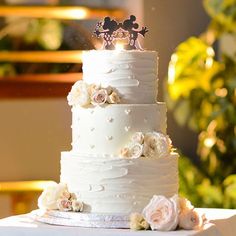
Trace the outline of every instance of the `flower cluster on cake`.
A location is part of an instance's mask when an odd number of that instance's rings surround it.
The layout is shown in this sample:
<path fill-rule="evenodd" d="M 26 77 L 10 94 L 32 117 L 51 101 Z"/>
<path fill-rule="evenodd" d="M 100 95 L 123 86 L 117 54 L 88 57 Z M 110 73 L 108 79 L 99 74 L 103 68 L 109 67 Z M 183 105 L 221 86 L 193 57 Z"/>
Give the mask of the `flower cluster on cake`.
<path fill-rule="evenodd" d="M 166 105 L 157 101 L 158 79 L 157 75 L 158 67 L 158 57 L 156 52 L 142 50 L 138 41 L 138 35 L 144 36 L 148 30 L 145 26 L 139 29 L 135 16 L 131 16 L 125 21 L 119 23 L 109 17 L 98 23 L 95 29 L 95 35 L 104 39 L 103 49 L 85 52 L 83 56 L 83 80 L 77 82 L 73 85 L 68 97 L 68 102 L 72 109 L 72 151 L 61 153 L 61 170 L 60 183 L 50 187 L 43 192 L 38 201 L 39 208 L 48 211 L 61 211 L 59 215 L 63 218 L 75 219 L 78 226 L 118 228 L 129 228 L 137 230 L 146 229 L 169 231 L 177 228 L 192 229 L 202 226 L 203 220 L 188 200 L 178 196 L 178 155 L 173 147 L 170 139 L 166 132 Z M 117 42 L 122 40 L 126 42 L 122 50 L 115 50 Z M 67 214 L 62 216 L 63 211 Z"/>

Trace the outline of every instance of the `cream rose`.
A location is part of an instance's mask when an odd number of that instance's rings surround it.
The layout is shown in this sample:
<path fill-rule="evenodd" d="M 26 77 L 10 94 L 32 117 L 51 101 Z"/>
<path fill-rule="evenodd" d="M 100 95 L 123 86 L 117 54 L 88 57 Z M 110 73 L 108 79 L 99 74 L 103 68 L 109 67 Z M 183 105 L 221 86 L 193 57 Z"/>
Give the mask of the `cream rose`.
<path fill-rule="evenodd" d="M 154 195 L 148 205 L 144 208 L 143 213 L 144 219 L 149 223 L 152 230 L 157 230 L 166 231 L 175 230 L 178 224 L 178 203 L 176 199 L 177 198 L 171 198 L 169 199 L 164 196 L 158 195 Z"/>
<path fill-rule="evenodd" d="M 146 133 L 144 137 L 144 148 L 143 152 L 144 156 L 151 158 L 158 158 L 167 156 L 170 152 L 171 148 L 171 141 L 167 135 L 157 132 L 148 132 L 150 133 Z"/>
<path fill-rule="evenodd" d="M 79 105 L 83 107 L 89 105 L 90 103 L 90 96 L 88 90 L 88 86 L 84 81 L 80 80 L 81 81 L 78 81 L 73 85 L 71 90 L 67 97 L 67 98 L 69 105 L 73 106 L 75 105 Z"/>
<path fill-rule="evenodd" d="M 143 217 L 140 213 L 133 213 L 132 215 L 131 213 L 130 220 L 130 229 L 135 230 L 146 230 L 150 227 L 148 223 Z"/>
<path fill-rule="evenodd" d="M 203 221 L 201 216 L 193 209 L 191 210 L 186 210 L 182 211 L 179 215 L 179 227 L 184 229 L 186 230 L 190 230 L 198 228 L 202 226 L 203 225 Z"/>
<path fill-rule="evenodd" d="M 180 212 L 188 210 L 189 212 L 189 210 L 193 210 L 194 208 L 194 207 L 188 199 L 181 197 L 179 197 L 179 206 Z"/>
<path fill-rule="evenodd" d="M 83 210 L 83 202 L 81 202 L 77 200 L 72 200 L 72 210 L 76 212 L 82 212 Z"/>
<path fill-rule="evenodd" d="M 49 210 L 53 210 L 58 209 L 57 202 L 63 195 L 64 192 L 66 192 L 67 194 L 68 190 L 66 184 L 61 184 L 63 183 L 56 184 L 55 182 L 55 185 L 47 187 L 42 193 L 39 198 L 38 201 L 38 206 L 40 209 Z"/>
<path fill-rule="evenodd" d="M 133 134 L 131 138 L 131 140 L 134 144 L 135 143 L 143 144 L 144 138 L 144 136 L 142 132 L 137 132 Z"/>
<path fill-rule="evenodd" d="M 98 91 L 100 89 L 100 85 L 95 84 L 92 84 L 88 85 L 88 92 L 90 95 L 90 96 L 94 93 Z"/>
<path fill-rule="evenodd" d="M 107 91 L 104 89 L 99 89 L 99 90 L 94 92 L 91 97 L 91 103 L 94 105 L 100 105 L 104 104 L 107 100 L 108 96 Z"/>
<path fill-rule="evenodd" d="M 115 104 L 120 103 L 120 99 L 119 95 L 115 92 L 113 91 L 108 97 L 107 101 L 109 102 L 107 103 Z"/>

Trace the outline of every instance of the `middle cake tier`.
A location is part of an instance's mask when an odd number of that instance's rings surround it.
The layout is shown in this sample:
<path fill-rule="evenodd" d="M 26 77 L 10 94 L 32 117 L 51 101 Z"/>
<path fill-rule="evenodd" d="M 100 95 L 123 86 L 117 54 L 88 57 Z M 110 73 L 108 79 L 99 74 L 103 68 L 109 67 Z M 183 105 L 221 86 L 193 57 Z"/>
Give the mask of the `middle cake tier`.
<path fill-rule="evenodd" d="M 165 103 L 158 103 L 156 104 L 117 104 L 83 108 L 79 106 L 74 106 L 72 109 L 72 150 L 77 153 L 84 154 L 92 154 L 101 156 L 116 156 L 120 154 L 120 150 L 127 145 L 132 135 L 136 132 L 143 132 L 143 133 L 155 131 L 166 134 L 166 107 Z"/>

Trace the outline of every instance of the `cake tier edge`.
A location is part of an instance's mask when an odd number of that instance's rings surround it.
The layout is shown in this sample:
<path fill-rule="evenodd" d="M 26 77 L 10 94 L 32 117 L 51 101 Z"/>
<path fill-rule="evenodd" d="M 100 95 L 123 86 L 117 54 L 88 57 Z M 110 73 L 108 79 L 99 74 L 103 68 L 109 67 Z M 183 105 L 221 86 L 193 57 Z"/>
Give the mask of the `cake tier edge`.
<path fill-rule="evenodd" d="M 116 213 L 129 214 L 133 212 L 141 212 L 144 207 L 148 204 L 153 195 L 163 195 L 167 197 L 170 197 L 178 193 L 178 153 L 172 153 L 166 157 L 153 159 L 143 158 L 134 159 L 112 158 L 94 158 L 93 155 L 84 157 L 72 152 L 62 152 L 61 157 L 61 169 L 60 182 L 67 184 L 69 191 L 75 193 L 80 200 L 84 202 L 84 212 L 105 213 Z"/>
<path fill-rule="evenodd" d="M 72 108 L 72 151 L 82 154 L 115 155 L 119 155 L 121 149 L 127 145 L 132 135 L 136 132 L 141 132 L 145 133 L 154 131 L 166 134 L 166 107 L 165 103 L 158 103 L 154 104 L 117 104 L 83 108 L 76 106 Z"/>

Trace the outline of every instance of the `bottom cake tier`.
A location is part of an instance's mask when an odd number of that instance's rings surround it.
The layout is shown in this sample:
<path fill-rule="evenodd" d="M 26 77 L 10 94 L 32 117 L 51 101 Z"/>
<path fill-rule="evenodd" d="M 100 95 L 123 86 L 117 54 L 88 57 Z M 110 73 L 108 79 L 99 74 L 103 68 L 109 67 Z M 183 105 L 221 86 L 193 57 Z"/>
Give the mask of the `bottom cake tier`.
<path fill-rule="evenodd" d="M 69 191 L 75 193 L 78 199 L 84 202 L 84 212 L 129 214 L 135 212 L 141 212 L 153 196 L 154 195 L 163 195 L 167 197 L 170 197 L 178 193 L 178 153 L 172 153 L 166 157 L 153 159 L 149 159 L 144 157 L 136 159 L 126 159 L 118 157 L 114 158 L 93 156 L 84 156 L 71 152 L 62 152 L 61 159 L 61 171 L 60 182 L 67 184 Z"/>

